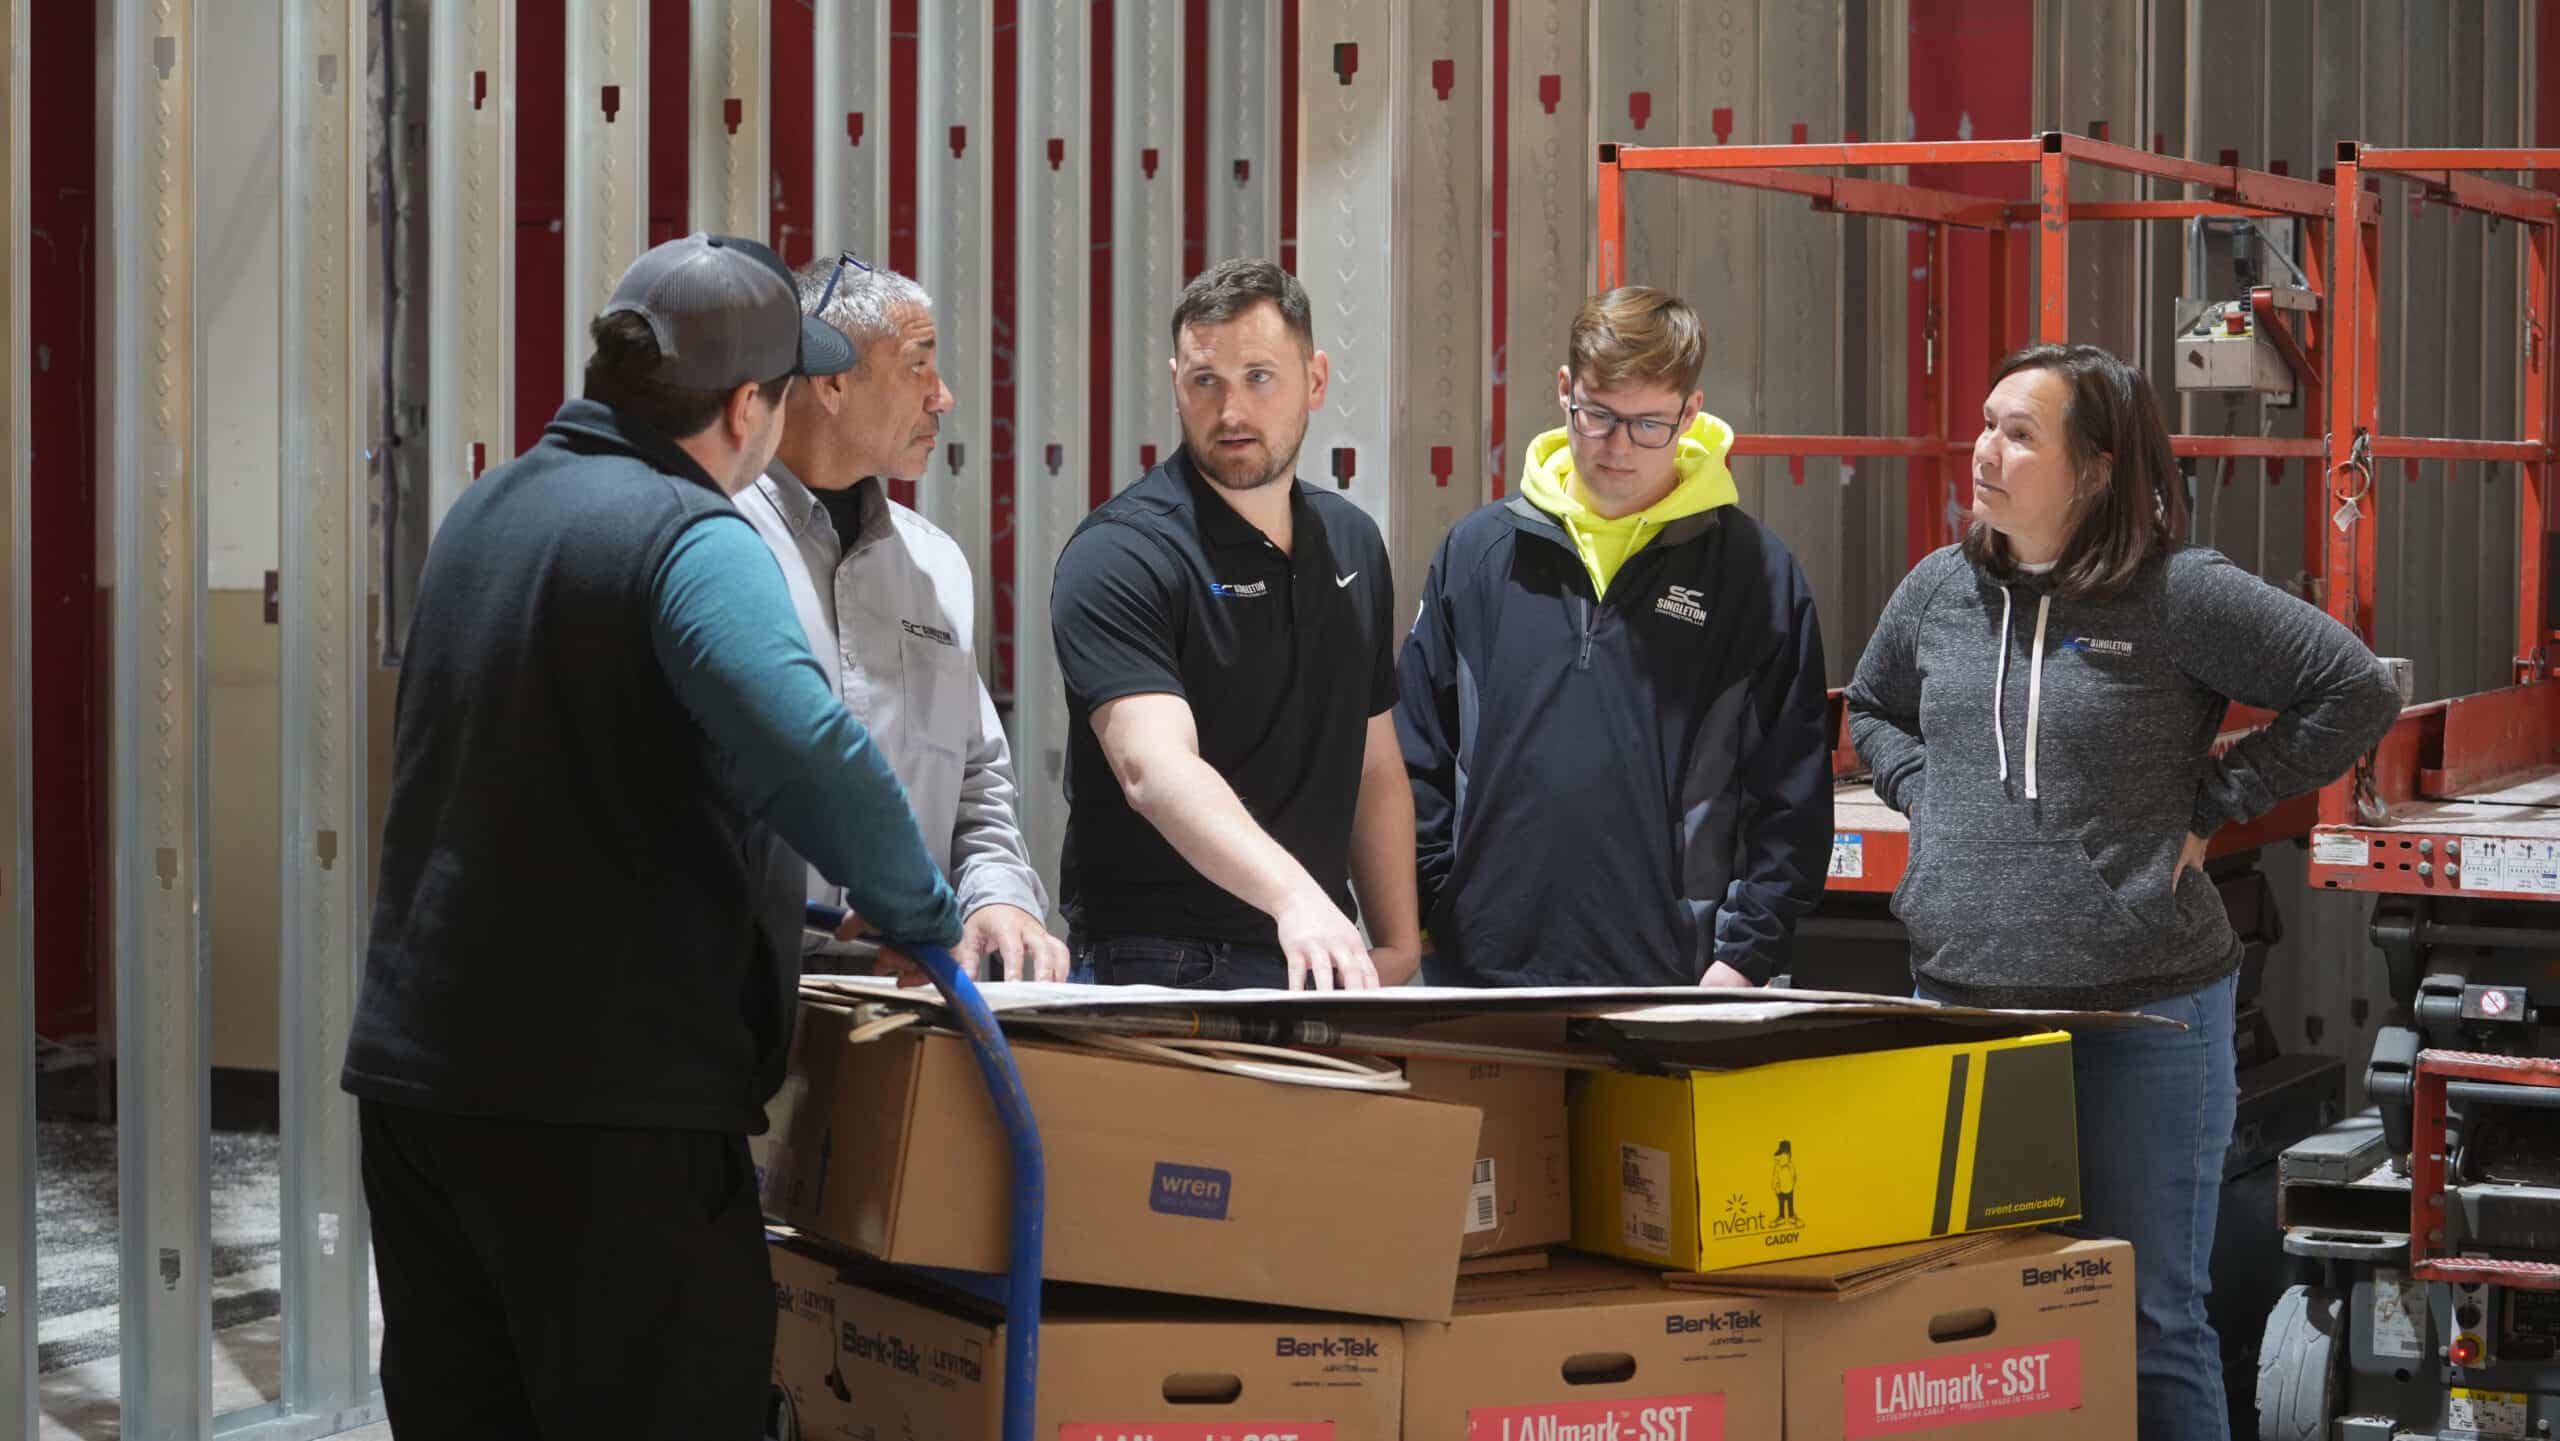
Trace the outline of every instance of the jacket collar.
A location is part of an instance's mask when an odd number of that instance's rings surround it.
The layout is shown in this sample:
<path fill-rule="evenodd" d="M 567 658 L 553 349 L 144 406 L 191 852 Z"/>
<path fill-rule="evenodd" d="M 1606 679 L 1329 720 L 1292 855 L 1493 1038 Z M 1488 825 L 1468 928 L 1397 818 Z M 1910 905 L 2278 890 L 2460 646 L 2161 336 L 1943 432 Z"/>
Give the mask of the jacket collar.
<path fill-rule="evenodd" d="M 718 494 L 727 494 L 693 457 L 670 439 L 602 403 L 578 397 L 565 402 L 545 428 L 545 439 L 556 439 L 577 452 L 588 454 L 618 454 L 638 459 L 659 471 L 702 486 Z"/>

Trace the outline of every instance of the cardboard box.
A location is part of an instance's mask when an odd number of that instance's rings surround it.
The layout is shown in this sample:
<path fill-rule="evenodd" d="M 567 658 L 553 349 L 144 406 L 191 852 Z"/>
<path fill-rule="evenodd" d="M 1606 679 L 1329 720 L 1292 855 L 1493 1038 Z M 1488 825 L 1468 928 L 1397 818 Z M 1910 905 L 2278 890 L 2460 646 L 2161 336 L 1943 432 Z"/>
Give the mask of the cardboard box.
<path fill-rule="evenodd" d="M 1040 1382 L 1033 1435 L 1058 1441 L 1398 1441 L 1402 1400 L 1403 1342 L 1395 1323 L 1240 1308 L 1181 1307 L 1116 1314 L 1103 1305 L 1064 1299 L 1042 1321 Z M 824 1383 L 794 1376 L 793 1395 L 814 1391 L 829 1404 L 795 1416 L 802 1441 L 866 1441 L 902 1437 L 947 1441 L 995 1441 L 1000 1433 L 1006 1336 L 999 1318 L 847 1278 L 834 1288 L 839 1343 L 825 1363 L 846 1382 L 847 1396 L 839 1403 Z M 803 1355 L 794 1363 L 806 1371 L 821 1363 Z"/>
<path fill-rule="evenodd" d="M 2135 1435 L 2134 1258 L 2129 1244 L 2036 1233 L 2004 1239 L 1998 1246 L 1863 1300 L 1786 1302 L 1786 1436 L 1789 1441 L 1846 1441 L 1918 1434 L 1950 1441 L 2022 1441 L 2067 1436 L 2076 1441 L 2130 1441 Z"/>
<path fill-rule="evenodd" d="M 1357 1314 L 1429 1319 L 1448 1315 L 1460 1254 L 1452 1220 L 1464 1212 L 1481 1119 L 1471 1107 L 1272 1083 L 1025 1041 L 1012 1047 L 1040 1127 L 1046 1166 L 1045 1271 L 1055 1280 Z M 754 1147 L 766 1214 L 863 1255 L 906 1265 L 995 1273 L 1007 1267 L 1011 1163 L 1001 1127 L 965 1040 L 915 1026 L 858 1045 L 847 1042 L 848 1012 L 804 1003 L 791 1077 L 768 1111 L 771 1131 Z"/>
<path fill-rule="evenodd" d="M 1658 1275 L 1575 1258 L 1538 1274 L 1465 1279 L 1450 1321 L 1406 1323 L 1405 1441 L 1536 1441 L 1540 1438 L 1616 1437 L 1623 1441 L 1764 1441 L 1780 1435 L 1784 1381 L 1783 1311 L 1779 1304 L 1675 1292 Z"/>
<path fill-rule="evenodd" d="M 845 1407 L 851 1398 L 850 1386 L 836 1362 L 838 1330 L 836 1308 L 840 1277 L 836 1261 L 789 1237 L 768 1232 L 768 1256 L 773 1276 L 777 1314 L 773 1374 L 777 1408 L 793 1420 L 781 1434 L 786 1438 L 841 1434 L 851 1421 Z"/>
<path fill-rule="evenodd" d="M 2069 1036 L 2046 1032 L 1941 1045 L 1863 1051 L 1671 1077 L 1603 1073 L 1589 1077 L 1573 1106 L 1574 1242 L 1583 1249 L 1677 1270 L 1710 1271 L 1797 1255 L 1819 1255 L 1963 1232 L 2031 1226 L 2078 1216 L 2077 1138 Z"/>
<path fill-rule="evenodd" d="M 1416 1098 L 1473 1106 L 1484 1114 L 1461 1229 L 1461 1255 L 1471 1258 L 1560 1244 L 1571 1237 L 1571 1213 L 1565 1072 L 1551 1067 L 1414 1059 L 1406 1062 L 1406 1075 Z"/>

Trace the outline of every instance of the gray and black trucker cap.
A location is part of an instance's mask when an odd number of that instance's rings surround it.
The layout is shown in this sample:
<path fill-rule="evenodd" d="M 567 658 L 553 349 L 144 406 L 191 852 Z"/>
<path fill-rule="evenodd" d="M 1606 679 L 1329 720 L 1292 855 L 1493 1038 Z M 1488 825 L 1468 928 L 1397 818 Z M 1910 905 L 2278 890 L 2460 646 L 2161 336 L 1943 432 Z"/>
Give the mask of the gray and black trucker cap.
<path fill-rule="evenodd" d="M 829 375 L 851 370 L 857 357 L 851 343 L 829 323 L 802 315 L 792 275 L 776 252 L 757 242 L 737 237 L 697 233 L 648 249 L 623 275 L 601 313 L 631 312 L 648 322 L 662 357 L 652 377 L 667 384 L 702 390 L 725 390 L 786 375 Z"/>

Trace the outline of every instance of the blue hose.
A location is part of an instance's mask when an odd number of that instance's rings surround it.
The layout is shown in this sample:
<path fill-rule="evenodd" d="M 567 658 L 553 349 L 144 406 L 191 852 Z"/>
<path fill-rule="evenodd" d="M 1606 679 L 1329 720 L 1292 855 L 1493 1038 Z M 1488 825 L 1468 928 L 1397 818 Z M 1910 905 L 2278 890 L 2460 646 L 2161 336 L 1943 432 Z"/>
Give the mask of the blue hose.
<path fill-rule="evenodd" d="M 980 1071 L 1008 1137 L 1012 1166 L 1010 1261 L 1006 1293 L 1007 1331 L 1003 1441 L 1031 1441 L 1035 1421 L 1045 1213 L 1045 1167 L 1036 1120 L 1006 1040 L 978 988 L 943 946 L 920 946 L 909 951 L 924 968 L 957 1017 L 972 1046 Z M 844 912 L 813 902 L 808 905 L 807 925 L 830 933 L 843 923 Z"/>

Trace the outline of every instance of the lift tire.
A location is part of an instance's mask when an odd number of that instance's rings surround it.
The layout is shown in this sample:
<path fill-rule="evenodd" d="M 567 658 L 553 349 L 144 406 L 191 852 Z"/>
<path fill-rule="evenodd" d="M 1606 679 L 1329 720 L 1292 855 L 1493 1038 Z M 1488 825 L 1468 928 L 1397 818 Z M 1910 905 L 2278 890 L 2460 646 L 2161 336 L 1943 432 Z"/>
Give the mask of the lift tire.
<path fill-rule="evenodd" d="M 2298 1285 L 2288 1288 L 2271 1312 L 2262 1338 L 2256 1390 L 2259 1441 L 2323 1441 L 2339 1409 L 2345 1316 L 2341 1298 L 2327 1290 Z"/>

